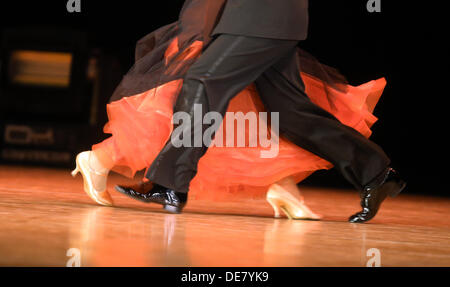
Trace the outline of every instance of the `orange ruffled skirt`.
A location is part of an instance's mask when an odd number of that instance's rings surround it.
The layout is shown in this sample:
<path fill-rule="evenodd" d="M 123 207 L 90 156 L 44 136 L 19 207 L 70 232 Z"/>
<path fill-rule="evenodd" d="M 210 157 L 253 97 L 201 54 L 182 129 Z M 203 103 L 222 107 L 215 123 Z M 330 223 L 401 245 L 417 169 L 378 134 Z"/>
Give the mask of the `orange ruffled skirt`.
<path fill-rule="evenodd" d="M 274 158 L 260 158 L 261 151 L 270 149 L 259 146 L 255 147 L 211 147 L 200 161 L 197 174 L 190 186 L 190 197 L 218 200 L 234 198 L 236 192 L 242 198 L 242 192 L 251 197 L 264 197 L 269 185 L 291 175 L 298 183 L 317 170 L 331 168 L 332 164 L 309 152 L 293 144 L 281 136 L 278 144 L 279 154 Z M 142 93 L 113 102 L 107 105 L 109 121 L 103 131 L 113 135 L 104 141 L 93 146 L 93 150 L 104 160 L 114 165 L 113 170 L 131 178 L 136 172 L 149 167 L 169 138 L 172 130 L 172 121 L 173 107 L 183 83 L 182 79 L 172 81 Z M 336 89 L 325 82 L 308 74 L 300 73 L 306 88 L 306 93 L 312 102 L 331 113 L 344 124 L 353 128 L 368 138 L 371 134 L 371 126 L 378 120 L 372 113 L 387 83 L 384 78 L 372 81 L 356 87 L 349 85 Z M 252 84 L 236 96 L 230 103 L 228 112 L 261 112 L 265 111 L 254 85 Z M 183 56 L 186 60 L 198 57 L 202 49 L 202 42 L 196 40 Z M 166 51 L 166 60 L 178 52 L 176 38 Z"/>

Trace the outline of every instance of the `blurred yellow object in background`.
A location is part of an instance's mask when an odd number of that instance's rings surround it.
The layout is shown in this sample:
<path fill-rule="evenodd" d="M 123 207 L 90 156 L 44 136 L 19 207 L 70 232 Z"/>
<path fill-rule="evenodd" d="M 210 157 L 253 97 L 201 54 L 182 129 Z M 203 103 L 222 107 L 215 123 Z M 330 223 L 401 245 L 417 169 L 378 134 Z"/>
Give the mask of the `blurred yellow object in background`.
<path fill-rule="evenodd" d="M 45 86 L 64 87 L 68 87 L 70 83 L 72 57 L 72 53 L 56 52 L 21 50 L 12 51 L 9 66 L 9 77 L 12 83 L 16 84 Z"/>

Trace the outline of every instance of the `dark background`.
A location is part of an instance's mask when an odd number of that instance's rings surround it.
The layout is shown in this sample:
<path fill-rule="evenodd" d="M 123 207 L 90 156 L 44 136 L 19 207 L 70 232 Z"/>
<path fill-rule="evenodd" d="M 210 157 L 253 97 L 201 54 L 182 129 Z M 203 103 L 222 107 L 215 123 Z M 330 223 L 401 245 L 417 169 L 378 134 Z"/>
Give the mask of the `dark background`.
<path fill-rule="evenodd" d="M 314 55 L 324 63 L 338 68 L 354 86 L 381 77 L 386 77 L 388 85 L 374 114 L 380 119 L 373 129 L 374 133 L 372 139 L 383 147 L 392 160 L 394 165 L 409 182 L 408 191 L 416 193 L 450 195 L 446 182 L 447 138 L 447 106 L 449 74 L 449 44 L 445 41 L 449 33 L 444 9 L 431 1 L 404 1 L 382 0 L 382 13 L 369 13 L 366 9 L 367 0 L 311 0 L 310 5 L 310 27 L 309 38 L 302 43 L 303 48 Z M 134 45 L 138 39 L 158 28 L 176 20 L 183 1 L 179 0 L 162 1 L 150 0 L 104 1 L 82 0 L 82 13 L 70 13 L 66 12 L 66 1 L 0 1 L 0 29 L 22 27 L 71 28 L 88 32 L 89 46 L 99 48 L 106 53 L 118 56 L 124 73 L 133 65 Z M 348 186 L 335 171 L 315 173 L 305 184 L 326 185 L 344 187 Z"/>

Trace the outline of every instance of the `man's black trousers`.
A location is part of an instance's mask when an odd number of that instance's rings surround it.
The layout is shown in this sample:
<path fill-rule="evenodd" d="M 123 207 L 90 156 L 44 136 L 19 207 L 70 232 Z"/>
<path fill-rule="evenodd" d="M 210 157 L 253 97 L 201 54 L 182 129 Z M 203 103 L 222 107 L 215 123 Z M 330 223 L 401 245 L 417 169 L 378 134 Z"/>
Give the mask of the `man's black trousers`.
<path fill-rule="evenodd" d="M 195 127 L 202 126 L 203 131 L 211 125 L 202 125 L 202 119 L 194 119 L 194 104 L 201 105 L 203 114 L 214 111 L 225 115 L 230 100 L 254 81 L 260 96 L 268 111 L 279 113 L 280 134 L 298 146 L 313 153 L 330 162 L 341 172 L 343 176 L 357 188 L 362 189 L 386 171 L 390 161 L 381 148 L 350 127 L 343 125 L 331 114 L 311 102 L 305 93 L 305 87 L 300 75 L 299 64 L 296 59 L 296 51 L 297 41 L 261 38 L 222 34 L 217 37 L 191 67 L 185 76 L 183 85 L 173 112 L 183 111 L 191 115 L 192 119 L 190 129 L 193 143 Z M 190 182 L 196 176 L 198 161 L 206 153 L 208 142 L 199 147 L 175 147 L 170 139 L 151 166 L 146 176 L 151 181 L 179 192 L 188 192 Z"/>

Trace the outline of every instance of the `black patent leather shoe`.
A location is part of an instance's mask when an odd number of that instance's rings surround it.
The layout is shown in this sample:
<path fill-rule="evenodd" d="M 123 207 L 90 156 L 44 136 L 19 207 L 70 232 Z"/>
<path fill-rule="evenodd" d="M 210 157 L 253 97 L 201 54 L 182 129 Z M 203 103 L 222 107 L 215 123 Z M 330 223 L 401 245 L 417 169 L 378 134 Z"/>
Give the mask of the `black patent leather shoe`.
<path fill-rule="evenodd" d="M 144 182 L 137 185 L 131 186 L 122 186 L 118 185 L 114 188 L 119 192 L 128 196 L 134 199 L 147 203 L 155 203 L 163 205 L 163 208 L 169 212 L 174 213 L 180 213 L 186 204 L 187 200 L 187 193 L 180 193 L 168 188 L 166 188 L 160 185 Z"/>
<path fill-rule="evenodd" d="M 394 197 L 398 195 L 406 186 L 406 182 L 401 179 L 397 172 L 390 167 L 379 182 L 366 187 L 361 193 L 361 203 L 362 211 L 353 215 L 349 218 L 349 222 L 354 223 L 363 223 L 368 221 L 372 219 L 377 213 L 382 203 L 388 195 Z"/>

